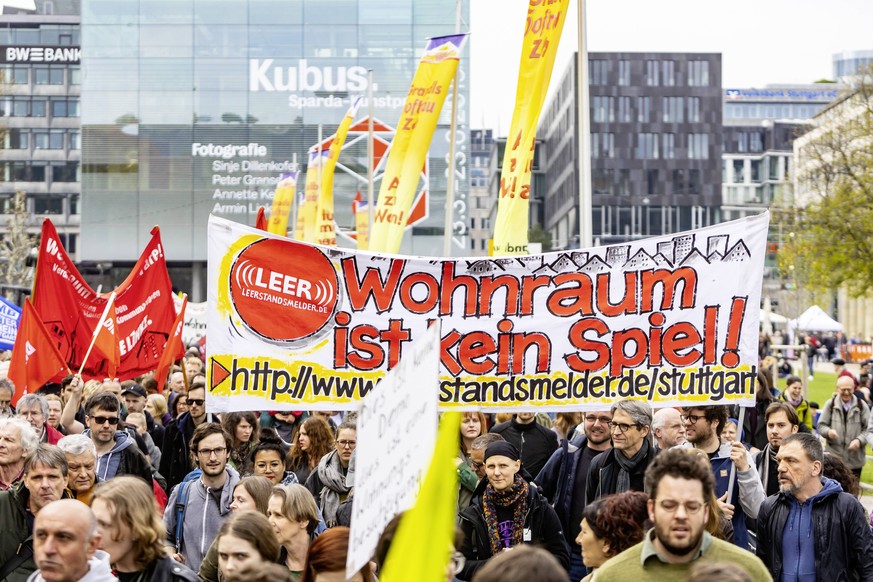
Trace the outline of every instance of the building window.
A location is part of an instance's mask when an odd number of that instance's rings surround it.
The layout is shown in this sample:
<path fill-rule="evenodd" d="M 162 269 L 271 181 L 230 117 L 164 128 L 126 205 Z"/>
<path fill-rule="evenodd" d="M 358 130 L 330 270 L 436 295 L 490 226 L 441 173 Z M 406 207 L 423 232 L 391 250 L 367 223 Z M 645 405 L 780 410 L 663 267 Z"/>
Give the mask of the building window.
<path fill-rule="evenodd" d="M 649 195 L 655 195 L 659 194 L 659 171 L 656 169 L 650 169 L 646 171 L 646 193 Z"/>
<path fill-rule="evenodd" d="M 619 171 L 618 194 L 621 195 L 628 196 L 632 194 L 631 193 L 630 170 L 626 169 L 622 169 Z"/>
<path fill-rule="evenodd" d="M 663 112 L 662 110 L 663 120 L 666 123 L 684 123 L 684 101 L 683 97 L 663 97 L 662 102 Z"/>
<path fill-rule="evenodd" d="M 79 117 L 79 102 L 78 98 L 51 98 L 51 105 L 52 117 Z"/>
<path fill-rule="evenodd" d="M 592 98 L 593 109 L 592 116 L 592 121 L 601 123 L 612 122 L 614 121 L 614 97 L 600 96 L 596 96 Z"/>
<path fill-rule="evenodd" d="M 70 85 L 81 85 L 81 70 L 79 66 L 69 67 L 70 81 Z"/>
<path fill-rule="evenodd" d="M 34 208 L 35 214 L 42 215 L 58 215 L 63 213 L 63 197 L 57 196 L 34 196 Z"/>
<path fill-rule="evenodd" d="M 605 60 L 589 60 L 589 76 L 591 85 L 608 85 L 608 79 L 609 61 Z"/>
<path fill-rule="evenodd" d="M 769 180 L 779 180 L 779 157 L 770 157 L 769 160 Z"/>
<path fill-rule="evenodd" d="M 756 131 L 749 134 L 749 151 L 752 152 L 758 153 L 763 151 L 763 138 L 761 132 Z"/>
<path fill-rule="evenodd" d="M 631 97 L 621 96 L 618 99 L 618 122 L 624 122 L 629 123 L 633 121 L 632 112 Z"/>
<path fill-rule="evenodd" d="M 27 84 L 29 81 L 29 73 L 30 67 L 22 65 L 14 65 L 10 66 L 6 66 L 2 67 L 2 78 L 3 82 L 11 84 Z"/>
<path fill-rule="evenodd" d="M 659 159 L 658 138 L 658 133 L 639 133 L 636 154 L 636 159 Z"/>
<path fill-rule="evenodd" d="M 688 135 L 688 155 L 689 159 L 709 159 L 709 134 L 704 134 L 692 133 Z"/>
<path fill-rule="evenodd" d="M 614 133 L 591 133 L 591 156 L 594 158 L 615 158 L 614 145 Z"/>
<path fill-rule="evenodd" d="M 675 86 L 675 62 L 671 60 L 666 60 L 661 62 L 662 84 L 664 86 Z"/>
<path fill-rule="evenodd" d="M 697 169 L 690 169 L 688 175 L 688 193 L 691 194 L 697 195 L 701 194 L 701 170 Z"/>
<path fill-rule="evenodd" d="M 748 152 L 748 134 L 742 131 L 738 131 L 735 135 L 736 135 L 736 151 L 739 153 L 744 153 Z"/>
<path fill-rule="evenodd" d="M 688 86 L 709 86 L 709 61 L 689 61 Z"/>
<path fill-rule="evenodd" d="M 761 168 L 762 160 L 751 160 L 750 171 L 751 169 L 751 181 L 754 183 L 760 183 L 762 180 L 762 173 Z"/>
<path fill-rule="evenodd" d="M 646 63 L 646 86 L 659 86 L 659 61 L 652 60 L 648 60 Z"/>
<path fill-rule="evenodd" d="M 594 194 L 605 195 L 609 195 L 613 194 L 613 187 L 614 169 L 594 169 L 592 172 L 592 190 Z"/>
<path fill-rule="evenodd" d="M 650 120 L 650 97 L 646 96 L 641 97 L 637 97 L 638 122 L 643 123 L 648 123 Z"/>
<path fill-rule="evenodd" d="M 662 136 L 662 153 L 663 159 L 675 159 L 675 135 L 671 133 L 663 133 Z"/>
<path fill-rule="evenodd" d="M 623 86 L 629 86 L 631 81 L 631 65 L 630 61 L 626 60 L 619 60 L 619 70 L 618 85 Z"/>
<path fill-rule="evenodd" d="M 63 162 L 59 163 L 52 163 L 52 182 L 76 182 L 80 179 L 78 175 L 79 169 L 79 162 Z"/>
<path fill-rule="evenodd" d="M 30 134 L 28 130 L 13 128 L 11 128 L 6 131 L 5 145 L 6 149 L 28 149 L 29 145 L 29 136 Z"/>
<path fill-rule="evenodd" d="M 688 122 L 692 123 L 696 123 L 700 122 L 700 97 L 688 97 Z"/>
<path fill-rule="evenodd" d="M 733 183 L 740 184 L 744 183 L 745 179 L 744 164 L 744 160 L 740 159 L 734 159 L 733 162 Z"/>
<path fill-rule="evenodd" d="M 672 188 L 673 194 L 685 194 L 685 177 L 684 170 L 680 169 L 674 169 L 672 173 Z"/>

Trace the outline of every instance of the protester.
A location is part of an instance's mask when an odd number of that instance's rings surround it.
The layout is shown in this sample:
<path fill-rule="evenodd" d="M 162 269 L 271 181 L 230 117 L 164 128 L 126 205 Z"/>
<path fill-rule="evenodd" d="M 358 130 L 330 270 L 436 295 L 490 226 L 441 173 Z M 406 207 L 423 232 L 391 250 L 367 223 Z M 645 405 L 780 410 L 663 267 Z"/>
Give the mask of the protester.
<path fill-rule="evenodd" d="M 763 504 L 757 518 L 758 547 L 757 553 L 776 580 L 793 580 L 800 581 L 873 580 L 873 536 L 863 508 L 857 498 L 843 491 L 837 481 L 822 477 L 823 450 L 817 436 L 809 434 L 795 434 L 785 439 L 777 455 L 779 466 L 780 493 L 770 497 Z"/>
<path fill-rule="evenodd" d="M 267 517 L 281 547 L 278 561 L 286 566 L 295 578 L 304 573 L 307 554 L 311 544 L 317 537 L 316 530 L 319 524 L 318 509 L 310 492 L 304 487 L 298 484 L 275 486 L 269 500 Z"/>
<path fill-rule="evenodd" d="M 40 442 L 55 445 L 64 435 L 58 431 L 45 423 L 48 415 L 48 405 L 44 396 L 37 394 L 26 394 L 19 399 L 16 408 L 17 416 L 24 419 L 32 426 L 39 438 Z"/>
<path fill-rule="evenodd" d="M 724 428 L 720 437 L 720 441 L 722 445 L 726 444 L 730 445 L 741 440 L 738 434 L 738 420 L 734 418 L 728 418 L 725 424 Z"/>
<path fill-rule="evenodd" d="M 463 412 L 460 428 L 460 441 L 459 453 L 455 460 L 458 478 L 458 501 L 456 510 L 457 514 L 469 507 L 480 480 L 473 467 L 473 462 L 470 455 L 473 441 L 484 433 L 487 428 L 487 421 L 484 414 L 480 412 Z"/>
<path fill-rule="evenodd" d="M 588 474 L 585 493 L 586 505 L 601 497 L 630 490 L 642 491 L 646 468 L 651 464 L 658 451 L 650 442 L 650 431 L 652 420 L 652 408 L 648 403 L 630 400 L 620 400 L 611 406 L 612 420 L 609 424 L 613 446 L 593 459 Z"/>
<path fill-rule="evenodd" d="M 195 429 L 210 421 L 205 410 L 205 388 L 192 388 L 187 394 L 187 401 L 190 406 L 190 410 L 181 414 L 165 427 L 164 442 L 160 472 L 166 480 L 168 489 L 177 486 L 193 468 L 189 454 L 189 444 Z"/>
<path fill-rule="evenodd" d="M 368 563 L 350 578 L 345 577 L 349 542 L 349 528 L 340 526 L 331 529 L 320 536 L 310 545 L 301 582 L 311 582 L 342 579 L 348 582 L 374 582 L 375 579 Z"/>
<path fill-rule="evenodd" d="M 511 552 L 505 552 L 495 557 L 476 573 L 472 580 L 476 582 L 529 582 L 535 580 L 539 582 L 567 582 L 567 573 L 555 557 L 546 550 L 531 546 L 521 546 Z"/>
<path fill-rule="evenodd" d="M 754 454 L 763 449 L 767 445 L 766 423 L 764 418 L 767 407 L 774 400 L 772 379 L 768 371 L 759 368 L 756 379 L 755 405 L 746 409 L 746 413 L 740 440 L 749 446 Z"/>
<path fill-rule="evenodd" d="M 189 380 L 189 382 L 193 382 L 194 377 L 202 373 L 203 367 L 203 361 L 197 356 L 189 356 L 185 358 L 184 366 L 185 368 L 185 373 Z"/>
<path fill-rule="evenodd" d="M 248 464 L 251 451 L 259 440 L 260 426 L 255 412 L 231 412 L 223 415 L 221 423 L 223 428 L 231 437 L 232 444 L 230 450 L 229 463 L 241 474 L 249 472 Z"/>
<path fill-rule="evenodd" d="M 329 453 L 334 445 L 334 433 L 326 422 L 320 418 L 313 416 L 303 421 L 298 430 L 297 436 L 287 455 L 286 465 L 297 477 L 299 483 L 305 483 L 310 474 L 314 471 L 322 457 Z"/>
<path fill-rule="evenodd" d="M 33 552 L 32 542 L 33 516 L 37 516 L 46 505 L 67 496 L 65 489 L 67 473 L 66 455 L 55 445 L 39 444 L 26 456 L 24 463 L 24 476 L 22 482 L 11 489 L 0 493 L 0 568 L 3 574 L 0 579 L 9 582 L 23 582 L 36 568 Z"/>
<path fill-rule="evenodd" d="M 357 444 L 355 424 L 345 421 L 338 428 L 335 443 L 336 448 L 321 459 L 317 467 L 308 477 L 305 486 L 311 492 L 328 527 L 332 527 L 337 524 L 337 514 L 340 505 L 348 496 L 352 485 L 346 481 L 349 476 L 349 464 Z"/>
<path fill-rule="evenodd" d="M 658 450 L 664 450 L 684 444 L 686 442 L 684 422 L 682 422 L 680 413 L 677 409 L 668 407 L 660 409 L 654 413 L 652 421 L 652 430 Z"/>
<path fill-rule="evenodd" d="M 7 378 L 2 378 L 0 381 L 0 416 L 7 415 L 15 415 L 15 410 L 11 403 L 15 390 L 14 384 Z"/>
<path fill-rule="evenodd" d="M 791 375 L 786 378 L 786 389 L 780 394 L 779 399 L 791 405 L 794 409 L 801 423 L 811 431 L 813 427 L 813 416 L 810 409 L 809 403 L 803 396 L 803 386 L 802 381 L 798 376 Z"/>
<path fill-rule="evenodd" d="M 552 424 L 552 429 L 556 434 L 559 444 L 573 438 L 578 425 L 582 422 L 582 412 L 573 412 L 571 413 L 557 413 Z"/>
<path fill-rule="evenodd" d="M 169 403 L 171 415 L 173 419 L 177 419 L 182 415 L 190 411 L 189 410 L 187 400 L 187 394 L 171 394 L 171 399 Z"/>
<path fill-rule="evenodd" d="M 186 387 L 185 379 L 183 376 L 183 372 L 177 369 L 170 373 L 168 381 L 168 386 L 171 392 L 171 399 L 175 399 L 172 395 L 182 395 L 186 394 Z"/>
<path fill-rule="evenodd" d="M 125 426 L 133 429 L 140 438 L 142 438 L 146 445 L 147 453 L 146 457 L 151 467 L 152 471 L 158 471 L 162 455 L 161 449 L 156 446 L 151 436 L 147 430 L 147 419 L 143 412 L 132 412 L 127 415 Z"/>
<path fill-rule="evenodd" d="M 100 392 L 89 398 L 85 405 L 87 430 L 83 433 L 93 441 L 97 451 L 97 476 L 103 482 L 117 475 L 131 475 L 138 476 L 151 486 L 152 482 L 152 472 L 148 461 L 143 453 L 138 448 L 130 434 L 123 430 L 118 430 L 120 420 L 121 408 L 119 399 L 110 392 Z"/>
<path fill-rule="evenodd" d="M 825 451 L 823 458 L 822 475 L 827 478 L 833 479 L 839 483 L 843 491 L 856 497 L 860 497 L 861 491 L 859 479 L 855 475 L 848 467 L 843 460 L 832 453 Z"/>
<path fill-rule="evenodd" d="M 753 460 L 750 454 L 739 440 L 729 444 L 722 444 L 720 440 L 721 433 L 728 417 L 727 407 L 723 406 L 687 407 L 682 418 L 685 423 L 688 442 L 696 449 L 706 454 L 709 459 L 712 473 L 715 479 L 715 496 L 724 502 L 722 509 L 731 520 L 734 530 L 734 543 L 747 550 L 750 546 L 750 541 L 746 524 L 746 516 L 754 519 L 765 496 L 764 489 Z M 736 476 L 730 504 L 726 502 L 732 464 L 736 466 Z"/>
<path fill-rule="evenodd" d="M 569 547 L 570 557 L 569 575 L 572 580 L 577 581 L 585 575 L 586 569 L 582 561 L 581 548 L 577 543 L 583 511 L 586 505 L 586 484 L 592 460 L 600 453 L 611 448 L 611 439 L 609 427 L 612 417 L 610 410 L 586 412 L 583 418 L 583 435 L 576 436 L 569 442 L 562 442 L 535 480 L 542 493 L 554 507 Z"/>
<path fill-rule="evenodd" d="M 265 430 L 261 433 L 259 442 L 255 445 L 250 454 L 250 462 L 255 476 L 262 476 L 270 480 L 274 485 L 299 483 L 296 474 L 286 469 L 285 457 L 286 450 L 280 438 L 271 430 Z"/>
<path fill-rule="evenodd" d="M 31 426 L 26 420 L 16 417 L 2 417 L 0 421 L 0 491 L 7 491 L 23 480 L 25 459 L 40 444 L 37 434 L 33 431 Z"/>
<path fill-rule="evenodd" d="M 514 415 L 511 420 L 492 427 L 491 432 L 498 434 L 520 451 L 522 464 L 525 470 L 532 476 L 538 475 L 552 454 L 559 447 L 558 439 L 554 431 L 536 422 L 536 414 L 532 412 L 521 412 Z"/>
<path fill-rule="evenodd" d="M 505 442 L 502 436 L 494 433 L 485 433 L 474 439 L 471 444 L 470 449 L 470 465 L 479 480 L 477 487 L 477 493 L 481 493 L 478 489 L 483 486 L 483 483 L 487 484 L 486 474 L 484 468 L 484 455 L 487 448 L 491 443 L 500 441 Z"/>
<path fill-rule="evenodd" d="M 280 547 L 270 523 L 264 515 L 256 511 L 245 510 L 233 515 L 225 521 L 216 539 L 218 554 L 219 567 L 222 575 L 226 578 L 233 578 L 241 569 L 265 562 L 274 563 L 279 559 Z"/>
<path fill-rule="evenodd" d="M 251 510 L 259 512 L 266 516 L 268 509 L 268 501 L 272 494 L 273 484 L 265 477 L 249 476 L 240 480 L 234 489 L 230 509 L 232 513 Z M 198 573 L 199 579 L 203 582 L 219 582 L 218 541 L 214 540 L 202 561 Z"/>
<path fill-rule="evenodd" d="M 155 445 L 160 449 L 163 445 L 165 430 L 162 424 L 158 424 L 150 413 L 146 409 L 146 404 L 148 400 L 147 392 L 143 386 L 134 382 L 123 382 L 121 395 L 124 403 L 127 409 L 128 415 L 132 413 L 140 413 L 144 415 L 145 421 L 146 431 Z"/>
<path fill-rule="evenodd" d="M 793 407 L 789 404 L 782 401 L 777 401 L 770 404 L 765 414 L 765 418 L 767 429 L 768 443 L 763 450 L 753 456 L 754 462 L 762 482 L 766 496 L 774 495 L 779 492 L 779 483 L 776 456 L 784 439 L 799 431 L 799 420 Z"/>
<path fill-rule="evenodd" d="M 333 411 L 314 411 L 310 413 L 311 417 L 319 418 L 329 425 L 328 426 L 334 436 L 338 426 L 334 419 L 335 414 L 338 414 Z"/>
<path fill-rule="evenodd" d="M 871 419 L 870 409 L 866 403 L 854 395 L 855 386 L 852 376 L 839 376 L 836 382 L 836 394 L 826 401 L 818 420 L 817 431 L 826 441 L 827 450 L 843 459 L 859 479 L 866 461 L 866 443 L 873 441 L 873 423 Z"/>
<path fill-rule="evenodd" d="M 101 538 L 100 548 L 108 553 L 110 562 L 121 580 L 137 581 L 170 582 L 196 581 L 197 577 L 189 568 L 174 561 L 165 554 L 163 542 L 166 537 L 166 529 L 155 506 L 152 490 L 139 479 L 129 476 L 120 476 L 99 485 L 96 489 L 91 503 Z"/>
<path fill-rule="evenodd" d="M 675 448 L 659 453 L 646 473 L 646 489 L 649 493 L 648 514 L 655 526 L 648 531 L 642 541 L 604 563 L 597 572 L 596 580 L 632 580 L 636 582 L 660 582 L 684 579 L 694 562 L 731 562 L 743 568 L 755 581 L 766 581 L 771 579 L 764 565 L 752 554 L 729 543 L 712 537 L 704 528 L 709 516 L 707 501 L 713 493 L 714 481 L 712 470 L 696 452 L 681 448 Z"/>
<path fill-rule="evenodd" d="M 225 518 L 230 512 L 231 497 L 239 477 L 236 471 L 227 465 L 228 450 L 230 446 L 230 436 L 215 423 L 203 423 L 194 430 L 190 445 L 196 456 L 202 473 L 198 479 L 184 482 L 172 490 L 163 518 L 167 531 L 165 545 L 175 548 L 173 558 L 196 571 Z"/>
<path fill-rule="evenodd" d="M 579 533 L 575 543 L 580 546 L 584 565 L 593 572 L 582 580 L 586 582 L 592 579 L 597 569 L 610 558 L 617 555 L 634 545 L 642 541 L 648 520 L 648 512 L 647 508 L 648 496 L 643 492 L 628 491 L 599 499 L 586 507 L 583 512 Z"/>
<path fill-rule="evenodd" d="M 173 418 L 168 412 L 167 402 L 165 397 L 161 394 L 150 394 L 147 398 L 145 409 L 152 417 L 155 423 L 165 427 Z"/>
<path fill-rule="evenodd" d="M 67 480 L 67 487 L 72 497 L 84 503 L 89 505 L 97 479 L 97 450 L 92 440 L 84 434 L 64 436 L 58 443 L 58 447 L 64 452 L 68 467 Z"/>
<path fill-rule="evenodd" d="M 54 429 L 63 434 L 63 428 L 60 424 L 60 417 L 62 413 L 63 405 L 61 397 L 55 394 L 45 394 L 44 397 L 46 401 L 48 410 L 46 418 L 46 425 Z"/>
<path fill-rule="evenodd" d="M 97 549 L 101 539 L 93 513 L 87 506 L 78 501 L 67 499 L 52 502 L 45 506 L 36 517 L 34 522 L 33 551 L 38 572 L 28 578 L 28 582 L 115 582 L 116 578 L 110 569 L 108 554 Z"/>
<path fill-rule="evenodd" d="M 232 575 L 225 577 L 225 582 L 297 582 L 292 576 L 288 570 L 281 565 L 268 563 L 259 561 L 242 567 Z"/>
<path fill-rule="evenodd" d="M 471 506 L 461 512 L 461 528 L 465 536 L 460 549 L 467 561 L 456 576 L 462 580 L 469 580 L 492 557 L 509 548 L 525 543 L 542 545 L 557 558 L 566 571 L 569 566 L 569 553 L 560 523 L 555 512 L 533 483 L 529 483 L 522 477 L 520 455 L 517 449 L 509 442 L 496 442 L 488 446 L 485 453 L 485 467 L 488 483 L 481 495 L 475 498 Z"/>

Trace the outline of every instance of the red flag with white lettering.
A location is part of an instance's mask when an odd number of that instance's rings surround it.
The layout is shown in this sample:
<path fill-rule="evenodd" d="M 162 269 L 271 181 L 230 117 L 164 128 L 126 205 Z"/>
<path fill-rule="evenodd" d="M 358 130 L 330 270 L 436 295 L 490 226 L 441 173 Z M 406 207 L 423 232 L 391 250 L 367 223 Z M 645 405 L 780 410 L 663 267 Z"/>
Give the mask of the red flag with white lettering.
<path fill-rule="evenodd" d="M 102 316 L 95 329 L 92 341 L 94 346 L 100 355 L 108 361 L 106 362 L 108 377 L 115 378 L 118 366 L 120 362 L 120 348 L 117 336 L 116 297 L 116 293 L 113 291 L 107 303 Z M 93 354 L 89 359 L 93 362 Z"/>
<path fill-rule="evenodd" d="M 60 381 L 69 371 L 62 357 L 31 302 L 26 299 L 11 357 L 8 378 L 15 384 L 15 392 L 10 403 L 15 406 L 19 398 L 26 394 L 35 392 L 46 383 L 53 380 Z"/>

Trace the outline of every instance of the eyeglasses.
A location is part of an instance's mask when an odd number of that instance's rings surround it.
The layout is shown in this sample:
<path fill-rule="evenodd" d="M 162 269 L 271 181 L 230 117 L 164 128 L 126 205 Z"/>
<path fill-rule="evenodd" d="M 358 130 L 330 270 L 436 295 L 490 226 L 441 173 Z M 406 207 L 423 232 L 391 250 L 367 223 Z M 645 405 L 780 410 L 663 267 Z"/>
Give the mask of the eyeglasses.
<path fill-rule="evenodd" d="M 219 447 L 221 448 L 205 449 L 199 449 L 198 454 L 206 458 L 210 458 L 214 455 L 217 457 L 227 452 L 227 447 Z"/>
<path fill-rule="evenodd" d="M 345 448 L 351 448 L 355 447 L 356 443 L 356 440 L 337 440 L 336 443 L 338 447 Z"/>
<path fill-rule="evenodd" d="M 604 416 L 599 417 L 591 416 L 586 416 L 584 421 L 594 424 L 598 422 L 607 426 L 610 422 L 612 418 Z"/>
<path fill-rule="evenodd" d="M 622 433 L 626 433 L 632 426 L 640 430 L 641 426 L 639 423 L 633 424 L 619 423 L 613 422 L 609 422 L 608 425 L 611 431 L 617 428 Z"/>
<path fill-rule="evenodd" d="M 204 399 L 188 399 L 186 403 L 190 406 L 200 406 L 204 405 L 205 401 Z"/>
<path fill-rule="evenodd" d="M 683 422 L 687 422 L 691 424 L 696 424 L 696 422 L 702 419 L 706 419 L 705 415 L 699 415 L 688 414 L 684 415 L 680 415 L 680 417 Z"/>
<path fill-rule="evenodd" d="M 671 513 L 676 512 L 681 505 L 687 514 L 695 514 L 699 512 L 704 505 L 704 503 L 697 501 L 677 502 L 679 501 L 669 500 L 663 500 L 659 502 L 660 507 L 665 511 Z"/>
<path fill-rule="evenodd" d="M 117 425 L 119 421 L 119 417 L 92 416 L 91 420 L 98 425 L 103 425 L 107 423 L 110 425 Z"/>
<path fill-rule="evenodd" d="M 479 463 L 471 460 L 470 463 L 473 469 L 479 469 L 483 467 L 484 465 L 484 461 L 483 463 Z"/>

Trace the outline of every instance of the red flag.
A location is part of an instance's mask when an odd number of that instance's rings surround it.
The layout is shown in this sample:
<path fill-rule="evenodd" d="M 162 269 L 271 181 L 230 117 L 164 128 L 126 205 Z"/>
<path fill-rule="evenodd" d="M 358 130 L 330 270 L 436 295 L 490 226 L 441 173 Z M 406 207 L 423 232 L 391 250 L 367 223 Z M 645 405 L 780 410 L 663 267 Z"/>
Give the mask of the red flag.
<path fill-rule="evenodd" d="M 182 306 L 172 327 L 172 334 L 169 336 L 156 369 L 155 378 L 158 384 L 157 388 L 159 393 L 163 393 L 169 370 L 174 362 L 184 356 L 185 350 L 182 341 L 182 333 L 184 325 L 184 317 L 187 304 L 187 294 L 183 300 Z"/>
<path fill-rule="evenodd" d="M 268 222 L 265 216 L 265 206 L 260 206 L 257 212 L 256 224 L 255 227 L 260 230 L 264 231 L 268 231 Z"/>
<path fill-rule="evenodd" d="M 363 200 L 362 195 L 360 190 L 357 191 L 352 203 L 352 209 L 353 215 L 358 212 L 358 208 L 360 204 Z"/>
<path fill-rule="evenodd" d="M 116 301 L 116 294 L 114 291 L 110 296 L 105 308 L 103 314 L 94 331 L 92 340 L 92 344 L 107 362 L 106 366 L 108 377 L 115 378 L 121 355 L 119 343 L 117 338 Z M 88 362 L 83 362 L 83 366 Z"/>
<path fill-rule="evenodd" d="M 25 303 L 15 343 L 13 348 L 8 375 L 15 385 L 15 392 L 12 397 L 11 405 L 15 406 L 19 398 L 28 393 L 33 393 L 49 381 L 62 379 L 69 371 L 55 344 L 31 302 L 28 298 Z"/>

